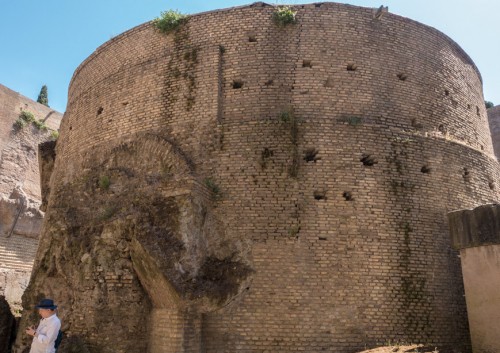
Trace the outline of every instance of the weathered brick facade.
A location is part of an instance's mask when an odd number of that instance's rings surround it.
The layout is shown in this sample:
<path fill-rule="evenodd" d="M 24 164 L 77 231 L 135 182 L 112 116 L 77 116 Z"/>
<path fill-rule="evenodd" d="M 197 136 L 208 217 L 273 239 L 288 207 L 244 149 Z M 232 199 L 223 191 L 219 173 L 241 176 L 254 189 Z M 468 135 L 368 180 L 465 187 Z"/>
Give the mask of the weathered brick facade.
<path fill-rule="evenodd" d="M 298 24 L 278 28 L 272 21 L 274 7 L 260 3 L 249 6 L 194 15 L 180 29 L 169 35 L 161 35 L 147 22 L 105 43 L 76 70 L 70 88 L 68 106 L 60 132 L 43 235 L 34 274 L 23 305 L 30 306 L 42 291 L 59 301 L 66 332 L 83 338 L 93 352 L 280 352 L 354 352 L 393 340 L 429 343 L 458 352 L 471 352 L 458 254 L 450 248 L 446 218 L 447 211 L 498 201 L 499 166 L 493 155 L 479 72 L 472 61 L 451 39 L 434 29 L 405 18 L 386 13 L 379 17 L 370 9 L 331 3 L 296 6 Z M 18 339 L 18 353 L 25 343 Z"/>
<path fill-rule="evenodd" d="M 487 110 L 489 124 L 491 132 L 492 139 L 495 155 L 496 157 L 500 156 L 500 105 L 491 108 Z"/>

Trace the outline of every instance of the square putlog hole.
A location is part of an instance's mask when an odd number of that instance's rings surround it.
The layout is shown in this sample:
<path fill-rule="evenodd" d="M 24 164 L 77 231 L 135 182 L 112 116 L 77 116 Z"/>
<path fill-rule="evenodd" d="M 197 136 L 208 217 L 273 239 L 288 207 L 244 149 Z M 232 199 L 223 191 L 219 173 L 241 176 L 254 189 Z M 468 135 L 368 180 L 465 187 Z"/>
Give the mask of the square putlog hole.
<path fill-rule="evenodd" d="M 239 80 L 233 80 L 232 87 L 234 89 L 241 89 L 243 87 L 244 83 L 242 80 L 238 79 Z"/>

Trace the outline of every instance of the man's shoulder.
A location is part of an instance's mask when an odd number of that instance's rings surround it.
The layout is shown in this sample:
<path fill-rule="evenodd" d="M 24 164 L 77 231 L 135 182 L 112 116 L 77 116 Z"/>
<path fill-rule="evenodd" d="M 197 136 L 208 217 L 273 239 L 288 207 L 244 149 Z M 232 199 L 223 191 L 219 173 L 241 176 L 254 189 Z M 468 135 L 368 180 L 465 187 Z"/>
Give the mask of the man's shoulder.
<path fill-rule="evenodd" d="M 60 320 L 56 314 L 53 315 L 48 318 L 49 319 L 54 322 L 59 322 L 60 324 Z"/>

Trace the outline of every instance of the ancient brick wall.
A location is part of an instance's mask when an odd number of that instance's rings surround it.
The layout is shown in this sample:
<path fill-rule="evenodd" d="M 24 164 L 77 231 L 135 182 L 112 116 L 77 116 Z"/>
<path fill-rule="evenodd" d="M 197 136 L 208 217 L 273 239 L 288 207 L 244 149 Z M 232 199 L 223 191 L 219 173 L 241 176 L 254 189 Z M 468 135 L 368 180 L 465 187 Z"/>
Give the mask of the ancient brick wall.
<path fill-rule="evenodd" d="M 70 88 L 67 112 L 61 128 L 48 205 L 48 218 L 37 260 L 38 269 L 27 292 L 25 306 L 31 303 L 42 288 L 61 303 L 61 312 L 68 333 L 82 337 L 97 352 L 143 352 L 144 347 L 134 347 L 137 338 L 148 340 L 150 351 L 178 352 L 181 339 L 183 352 L 229 352 L 350 352 L 394 340 L 418 341 L 471 352 L 459 260 L 449 244 L 446 212 L 498 200 L 499 167 L 494 157 L 479 74 L 473 62 L 452 40 L 434 29 L 390 13 L 376 19 L 372 9 L 329 3 L 296 6 L 298 24 L 279 28 L 271 21 L 274 7 L 259 3 L 249 6 L 195 15 L 175 33 L 162 36 L 148 22 L 106 42 L 76 70 Z M 135 215 L 162 209 L 166 222 L 150 216 L 151 231 L 143 232 L 145 219 Z M 118 286 L 103 275 L 109 269 L 119 283 L 126 274 L 129 285 Z M 158 236 L 154 247 L 152 234 L 162 227 L 178 237 Z M 130 337 L 112 335 L 116 322 L 130 333 Z M 225 270 L 214 274 L 204 265 L 214 263 Z M 184 313 L 190 302 L 202 317 Z M 183 317 L 162 315 L 172 309 Z M 159 324 L 145 332 L 144 325 Z M 130 317 L 122 317 L 125 304 Z"/>
<path fill-rule="evenodd" d="M 487 110 L 489 124 L 491 132 L 492 139 L 494 150 L 495 156 L 500 156 L 500 106 L 496 106 Z"/>

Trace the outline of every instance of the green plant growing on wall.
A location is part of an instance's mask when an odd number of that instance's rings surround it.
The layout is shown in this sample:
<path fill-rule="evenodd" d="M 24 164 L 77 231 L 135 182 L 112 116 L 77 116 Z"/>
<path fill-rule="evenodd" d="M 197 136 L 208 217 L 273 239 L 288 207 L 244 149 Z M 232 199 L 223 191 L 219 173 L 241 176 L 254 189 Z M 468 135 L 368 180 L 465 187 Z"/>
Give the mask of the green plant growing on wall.
<path fill-rule="evenodd" d="M 29 124 L 36 121 L 34 114 L 28 111 L 21 111 L 18 118 L 15 122 L 13 127 L 17 130 L 21 130 Z"/>
<path fill-rule="evenodd" d="M 30 123 L 35 121 L 36 120 L 34 114 L 28 111 L 22 111 L 19 116 L 19 118 L 23 120 L 27 123 Z"/>
<path fill-rule="evenodd" d="M 56 140 L 59 138 L 59 132 L 55 130 L 53 130 L 50 135 L 51 139 L 55 141 Z"/>
<path fill-rule="evenodd" d="M 287 111 L 284 111 L 280 113 L 279 118 L 282 122 L 287 123 L 291 120 L 291 113 Z"/>
<path fill-rule="evenodd" d="M 98 220 L 103 221 L 110 219 L 111 217 L 117 213 L 118 209 L 118 207 L 114 205 L 108 205 L 102 210 L 101 211 L 98 216 Z"/>
<path fill-rule="evenodd" d="M 111 182 L 109 177 L 104 175 L 99 178 L 99 188 L 103 190 L 108 190 L 110 186 Z"/>
<path fill-rule="evenodd" d="M 363 119 L 361 117 L 353 116 L 347 119 L 348 124 L 352 126 L 356 126 L 362 123 Z"/>
<path fill-rule="evenodd" d="M 22 118 L 18 118 L 15 122 L 14 124 L 14 128 L 17 130 L 20 130 L 24 128 L 28 123 L 24 120 Z"/>
<path fill-rule="evenodd" d="M 485 105 L 486 109 L 488 109 L 494 107 L 494 103 L 489 101 L 485 101 Z"/>
<path fill-rule="evenodd" d="M 296 15 L 297 11 L 293 11 L 291 7 L 289 6 L 278 6 L 274 12 L 273 15 L 273 19 L 274 23 L 280 27 L 284 27 L 287 25 L 295 24 L 296 22 Z"/>
<path fill-rule="evenodd" d="M 160 17 L 153 19 L 153 25 L 161 32 L 167 34 L 177 29 L 181 25 L 187 22 L 188 16 L 179 12 L 176 10 L 168 10 L 161 13 Z"/>
<path fill-rule="evenodd" d="M 36 120 L 36 119 L 32 122 L 33 124 L 37 129 L 46 131 L 48 129 L 44 122 L 41 120 Z"/>
<path fill-rule="evenodd" d="M 219 199 L 221 195 L 220 192 L 220 187 L 216 184 L 212 178 L 206 178 L 204 181 L 206 186 L 210 191 L 214 200 Z"/>

